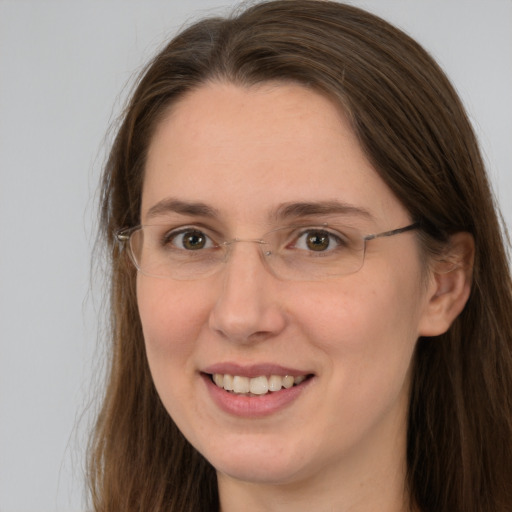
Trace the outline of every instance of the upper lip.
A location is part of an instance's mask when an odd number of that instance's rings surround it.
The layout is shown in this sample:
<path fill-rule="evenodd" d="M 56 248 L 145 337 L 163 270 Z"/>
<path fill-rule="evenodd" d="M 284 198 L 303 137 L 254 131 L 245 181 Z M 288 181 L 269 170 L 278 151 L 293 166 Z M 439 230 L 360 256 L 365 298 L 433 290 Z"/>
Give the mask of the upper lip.
<path fill-rule="evenodd" d="M 308 375 L 312 373 L 310 371 L 286 367 L 271 363 L 264 363 L 245 365 L 232 362 L 222 362 L 213 364 L 202 369 L 202 373 L 212 374 L 226 374 L 240 376 L 244 376 L 250 378 L 254 378 L 260 376 L 268 376 L 272 375 L 283 376 L 291 376 L 296 377 L 304 375 Z"/>

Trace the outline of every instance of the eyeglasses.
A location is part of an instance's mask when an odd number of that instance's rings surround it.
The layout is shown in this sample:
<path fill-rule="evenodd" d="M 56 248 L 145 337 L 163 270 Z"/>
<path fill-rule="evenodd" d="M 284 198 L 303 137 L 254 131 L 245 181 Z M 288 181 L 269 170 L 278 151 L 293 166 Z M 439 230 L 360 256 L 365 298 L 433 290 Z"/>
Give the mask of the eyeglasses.
<path fill-rule="evenodd" d="M 192 225 L 173 227 L 166 225 L 144 225 L 121 230 L 116 233 L 117 240 L 123 244 L 128 243 L 129 254 L 136 268 L 144 275 L 179 280 L 195 280 L 208 277 L 219 271 L 228 260 L 230 252 L 236 243 L 254 243 L 259 246 L 261 258 L 271 272 L 279 279 L 312 281 L 356 273 L 363 266 L 367 242 L 375 239 L 393 236 L 419 228 L 415 223 L 401 228 L 376 234 L 362 235 L 356 228 L 333 224 L 311 225 L 292 225 L 275 229 L 265 234 L 259 239 L 243 239 L 237 238 L 227 241 L 218 241 L 219 236 L 215 231 Z"/>

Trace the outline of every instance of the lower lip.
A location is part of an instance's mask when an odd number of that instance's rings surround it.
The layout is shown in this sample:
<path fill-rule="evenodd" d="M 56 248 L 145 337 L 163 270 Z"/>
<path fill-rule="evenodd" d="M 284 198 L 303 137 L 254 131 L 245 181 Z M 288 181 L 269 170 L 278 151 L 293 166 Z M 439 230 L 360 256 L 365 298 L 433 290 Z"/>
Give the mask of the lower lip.
<path fill-rule="evenodd" d="M 229 392 L 217 386 L 211 379 L 210 375 L 203 374 L 201 375 L 214 402 L 220 409 L 229 414 L 236 416 L 248 418 L 264 417 L 275 413 L 291 405 L 309 386 L 313 378 L 311 377 L 307 379 L 300 384 L 287 389 L 284 388 L 276 392 L 269 392 L 264 395 L 254 396 L 250 397 Z"/>

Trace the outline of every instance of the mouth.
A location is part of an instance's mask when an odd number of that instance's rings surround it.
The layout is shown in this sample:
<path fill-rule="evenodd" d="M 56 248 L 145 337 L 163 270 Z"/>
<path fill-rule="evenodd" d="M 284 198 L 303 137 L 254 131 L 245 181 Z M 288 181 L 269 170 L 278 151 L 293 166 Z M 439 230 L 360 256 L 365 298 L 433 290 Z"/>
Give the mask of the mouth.
<path fill-rule="evenodd" d="M 220 410 L 232 416 L 247 419 L 252 419 L 268 417 L 286 410 L 303 397 L 310 396 L 313 383 L 316 379 L 317 375 L 304 369 L 289 368 L 269 363 L 242 365 L 229 362 L 222 362 L 203 369 L 200 373 L 213 402 Z"/>
<path fill-rule="evenodd" d="M 262 375 L 254 377 L 216 373 L 208 374 L 212 382 L 218 387 L 232 394 L 252 397 L 263 396 L 279 392 L 284 389 L 289 389 L 299 385 L 311 378 L 312 374 L 295 376 L 289 375 L 282 376 L 280 375 Z"/>

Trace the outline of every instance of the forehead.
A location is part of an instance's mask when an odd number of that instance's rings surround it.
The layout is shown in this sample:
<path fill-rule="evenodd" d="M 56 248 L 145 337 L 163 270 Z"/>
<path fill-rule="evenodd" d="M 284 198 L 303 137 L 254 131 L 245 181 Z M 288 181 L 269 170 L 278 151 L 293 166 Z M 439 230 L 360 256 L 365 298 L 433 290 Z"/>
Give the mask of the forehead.
<path fill-rule="evenodd" d="M 221 215 L 234 216 L 238 219 L 256 222 L 283 204 L 297 202 L 340 202 L 371 210 L 375 217 L 404 215 L 401 206 L 368 161 L 348 121 L 339 108 L 326 97 L 298 84 L 267 84 L 248 88 L 226 83 L 210 83 L 202 86 L 177 102 L 158 126 L 149 148 L 142 197 L 142 218 L 156 203 L 170 197 L 184 201 L 208 204 Z"/>

